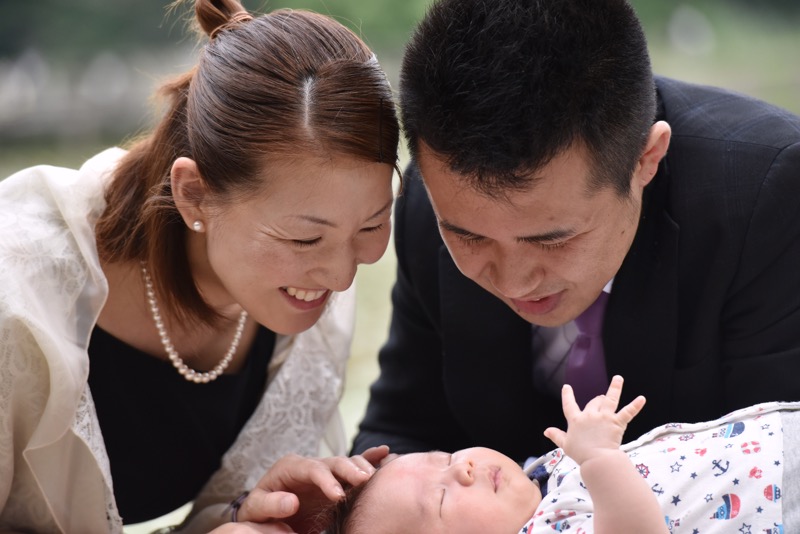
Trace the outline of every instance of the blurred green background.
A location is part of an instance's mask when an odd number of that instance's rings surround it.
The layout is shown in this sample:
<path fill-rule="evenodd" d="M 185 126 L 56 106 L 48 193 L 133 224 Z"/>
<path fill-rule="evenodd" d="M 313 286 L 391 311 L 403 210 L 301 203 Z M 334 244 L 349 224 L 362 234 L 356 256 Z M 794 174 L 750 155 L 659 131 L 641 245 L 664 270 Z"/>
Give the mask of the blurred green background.
<path fill-rule="evenodd" d="M 0 0 L 0 177 L 31 163 L 41 162 L 77 165 L 100 147 L 118 143 L 152 123 L 153 115 L 148 96 L 162 79 L 190 68 L 200 44 L 186 23 L 193 4 L 188 0 L 168 11 L 169 0 Z M 695 81 L 726 86 L 767 100 L 800 113 L 800 3 L 796 0 L 701 0 L 672 2 L 665 0 L 633 0 L 647 31 L 656 72 Z M 262 12 L 280 7 L 305 8 L 331 15 L 357 32 L 376 52 L 395 86 L 404 43 L 430 0 L 244 0 L 247 9 Z"/>
<path fill-rule="evenodd" d="M 149 96 L 164 78 L 189 69 L 201 44 L 186 25 L 191 2 L 185 2 L 168 12 L 165 0 L 0 0 L 0 177 L 23 167 L 40 163 L 76 166 L 103 147 L 117 144 L 148 127 L 155 118 Z M 796 0 L 699 0 L 693 1 L 637 0 L 633 2 L 643 21 L 649 40 L 656 72 L 693 81 L 729 87 L 800 113 L 800 3 Z M 405 41 L 428 4 L 428 0 L 282 0 L 253 2 L 244 0 L 248 10 L 263 12 L 280 7 L 305 8 L 331 15 L 358 33 L 375 50 L 396 89 L 398 68 Z M 360 302 L 355 343 L 343 407 L 348 433 L 353 434 L 364 407 L 367 387 L 377 373 L 376 354 L 388 326 L 389 296 L 395 262 L 392 250 L 376 265 L 362 267 L 357 278 Z"/>

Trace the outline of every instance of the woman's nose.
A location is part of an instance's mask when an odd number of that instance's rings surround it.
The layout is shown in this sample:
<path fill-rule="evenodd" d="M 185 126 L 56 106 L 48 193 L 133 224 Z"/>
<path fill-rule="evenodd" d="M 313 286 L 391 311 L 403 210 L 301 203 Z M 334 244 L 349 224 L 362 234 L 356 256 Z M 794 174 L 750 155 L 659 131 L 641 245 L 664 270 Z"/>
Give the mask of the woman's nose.
<path fill-rule="evenodd" d="M 349 288 L 352 284 L 356 274 L 358 262 L 353 252 L 345 247 L 336 250 L 325 258 L 324 264 L 318 269 L 316 278 L 318 282 L 322 283 L 325 287 L 334 291 L 344 291 Z"/>

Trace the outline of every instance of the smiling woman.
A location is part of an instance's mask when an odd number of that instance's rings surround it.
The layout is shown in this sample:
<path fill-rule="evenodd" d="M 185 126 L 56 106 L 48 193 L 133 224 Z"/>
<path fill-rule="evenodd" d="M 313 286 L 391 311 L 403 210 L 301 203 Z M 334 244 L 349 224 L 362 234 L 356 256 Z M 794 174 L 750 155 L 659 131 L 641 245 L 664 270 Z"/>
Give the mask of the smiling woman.
<path fill-rule="evenodd" d="M 352 286 L 358 265 L 378 261 L 388 244 L 399 131 L 389 84 L 372 51 L 353 33 L 330 18 L 304 11 L 282 10 L 254 17 L 236 0 L 195 0 L 195 13 L 206 40 L 197 67 L 162 88 L 169 106 L 153 132 L 125 150 L 113 148 L 96 155 L 78 170 L 41 166 L 24 170 L 0 183 L 0 271 L 10 283 L 0 288 L 0 367 L 5 384 L 0 395 L 0 439 L 0 495 L 0 530 L 50 532 L 121 532 L 123 525 L 151 520 L 190 502 L 194 505 L 180 531 L 209 533 L 228 519 L 266 523 L 259 532 L 283 531 L 282 518 L 297 532 L 304 532 L 318 505 L 341 494 L 341 484 L 359 484 L 386 453 L 383 448 L 357 457 L 320 461 L 310 458 L 324 453 L 345 454 L 347 445 L 337 408 L 352 335 L 355 301 Z M 220 532 L 248 531 L 246 525 L 228 524 Z M 234 516 L 221 513 L 235 500 Z"/>
<path fill-rule="evenodd" d="M 310 155 L 280 160 L 266 164 L 264 189 L 236 202 L 234 210 L 229 204 L 212 204 L 204 210 L 186 208 L 185 220 L 207 220 L 204 238 L 191 243 L 202 263 L 196 266 L 195 280 L 201 287 L 205 284 L 204 294 L 229 295 L 260 324 L 279 334 L 296 334 L 313 326 L 323 313 L 325 303 L 333 293 L 346 291 L 352 284 L 358 264 L 371 264 L 379 259 L 387 247 L 390 230 L 392 167 L 383 163 L 370 163 L 347 157 L 338 157 L 332 160 Z M 201 188 L 199 174 L 190 159 L 175 163 L 186 166 L 177 179 L 176 198 L 190 204 L 192 188 Z"/>

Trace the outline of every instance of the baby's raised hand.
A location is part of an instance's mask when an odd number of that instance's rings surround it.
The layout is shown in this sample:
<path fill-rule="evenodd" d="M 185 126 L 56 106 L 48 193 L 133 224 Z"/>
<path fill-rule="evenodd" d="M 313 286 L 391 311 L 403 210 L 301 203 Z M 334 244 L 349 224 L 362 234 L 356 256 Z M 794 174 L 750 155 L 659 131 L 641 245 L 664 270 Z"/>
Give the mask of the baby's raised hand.
<path fill-rule="evenodd" d="M 593 398 L 582 411 L 576 402 L 571 386 L 564 385 L 562 391 L 562 405 L 567 424 L 567 432 L 553 427 L 546 429 L 544 434 L 574 460 L 580 465 L 588 459 L 619 449 L 627 425 L 641 410 L 645 403 L 645 397 L 639 396 L 617 413 L 623 382 L 622 376 L 615 375 L 612 379 L 607 393 Z"/>

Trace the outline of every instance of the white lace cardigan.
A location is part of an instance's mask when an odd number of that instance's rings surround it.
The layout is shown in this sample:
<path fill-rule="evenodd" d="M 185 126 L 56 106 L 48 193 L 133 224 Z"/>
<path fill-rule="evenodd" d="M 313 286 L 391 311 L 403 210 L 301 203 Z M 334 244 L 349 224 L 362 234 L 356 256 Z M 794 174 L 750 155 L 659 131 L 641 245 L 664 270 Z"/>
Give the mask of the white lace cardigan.
<path fill-rule="evenodd" d="M 94 225 L 103 208 L 103 185 L 122 153 L 121 149 L 109 149 L 91 159 L 77 171 L 47 166 L 32 167 L 0 181 L 0 530 L 88 534 L 122 532 L 122 522 L 115 504 L 108 459 L 88 384 L 89 360 L 87 350 L 90 335 L 108 293 L 107 281 L 101 270 L 94 235 Z M 220 523 L 225 504 L 255 483 L 278 458 L 290 451 L 304 455 L 343 454 L 347 448 L 338 408 L 354 322 L 355 298 L 353 288 L 333 298 L 316 326 L 296 336 L 278 336 L 269 374 L 269 385 L 256 410 L 196 500 L 185 531 L 206 532 Z"/>

